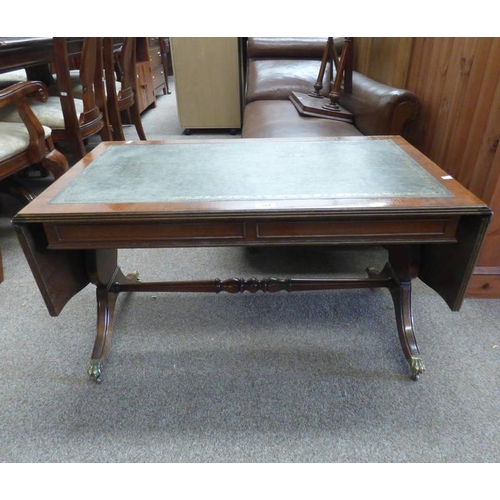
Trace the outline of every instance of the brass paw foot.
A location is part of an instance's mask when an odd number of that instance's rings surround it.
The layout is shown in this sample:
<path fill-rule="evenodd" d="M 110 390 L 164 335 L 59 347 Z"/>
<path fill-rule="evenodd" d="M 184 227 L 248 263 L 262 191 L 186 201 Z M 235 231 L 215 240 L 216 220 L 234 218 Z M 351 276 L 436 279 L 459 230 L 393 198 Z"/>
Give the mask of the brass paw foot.
<path fill-rule="evenodd" d="M 410 360 L 410 364 L 411 376 L 412 380 L 416 381 L 418 380 L 420 375 L 425 371 L 425 367 L 423 363 L 421 358 L 416 356 L 411 356 Z"/>
<path fill-rule="evenodd" d="M 101 383 L 102 379 L 101 376 L 102 374 L 103 364 L 102 360 L 98 359 L 92 359 L 89 363 L 87 370 L 87 373 L 91 379 L 97 383 Z"/>
<path fill-rule="evenodd" d="M 134 270 L 126 275 L 126 278 L 131 281 L 139 282 L 140 281 L 139 276 L 139 272 L 138 270 Z"/>

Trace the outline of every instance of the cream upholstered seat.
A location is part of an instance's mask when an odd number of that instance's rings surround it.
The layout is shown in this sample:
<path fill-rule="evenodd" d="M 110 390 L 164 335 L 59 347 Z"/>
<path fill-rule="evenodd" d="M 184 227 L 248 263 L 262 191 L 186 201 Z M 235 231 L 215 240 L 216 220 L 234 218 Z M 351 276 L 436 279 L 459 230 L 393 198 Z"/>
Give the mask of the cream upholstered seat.
<path fill-rule="evenodd" d="M 5 88 L 20 82 L 27 81 L 27 76 L 26 72 L 23 68 L 22 70 L 14 70 L 3 73 L 0 73 L 0 88 Z"/>
<path fill-rule="evenodd" d="M 0 162 L 7 159 L 15 156 L 27 150 L 30 144 L 30 136 L 28 130 L 24 124 L 20 123 L 12 123 L 0 122 Z M 43 125 L 44 137 L 46 140 L 50 138 L 51 134 L 51 129 Z"/>
<path fill-rule="evenodd" d="M 35 102 L 31 102 L 31 108 L 38 119 L 43 125 L 53 130 L 63 130 L 65 127 L 64 115 L 61 106 L 59 97 L 50 96 L 45 103 Z M 0 121 L 13 123 L 21 121 L 19 115 L 13 106 L 9 106 L 0 110 Z M 83 111 L 84 108 L 82 99 L 74 99 L 76 112 L 80 115 Z"/>

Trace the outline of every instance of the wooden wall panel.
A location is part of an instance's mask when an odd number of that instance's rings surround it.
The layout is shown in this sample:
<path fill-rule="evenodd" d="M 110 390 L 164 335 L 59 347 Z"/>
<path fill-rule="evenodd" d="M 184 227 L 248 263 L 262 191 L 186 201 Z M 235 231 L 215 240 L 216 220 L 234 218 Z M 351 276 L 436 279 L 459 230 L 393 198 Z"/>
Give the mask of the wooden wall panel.
<path fill-rule="evenodd" d="M 378 81 L 395 87 L 404 88 L 406 81 L 407 73 L 412 46 L 412 37 L 401 38 L 389 37 L 374 37 L 370 38 L 362 37 L 356 37 L 354 40 L 354 66 L 355 70 L 372 78 Z"/>
<path fill-rule="evenodd" d="M 500 38 L 473 37 L 453 38 L 414 38 L 406 83 L 405 87 L 416 93 L 421 103 L 421 110 L 418 118 L 410 126 L 407 136 L 414 145 L 488 204 L 498 215 L 493 218 L 471 287 L 470 294 L 476 296 L 500 297 L 500 155 L 498 145 L 500 138 L 500 47 Z"/>

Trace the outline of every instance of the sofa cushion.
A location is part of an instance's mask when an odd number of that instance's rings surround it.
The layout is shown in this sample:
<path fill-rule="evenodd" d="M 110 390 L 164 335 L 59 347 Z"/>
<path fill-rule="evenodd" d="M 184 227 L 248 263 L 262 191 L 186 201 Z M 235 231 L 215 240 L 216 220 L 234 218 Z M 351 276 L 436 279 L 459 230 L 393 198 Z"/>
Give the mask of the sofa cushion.
<path fill-rule="evenodd" d="M 359 136 L 363 135 L 353 124 L 341 121 L 303 116 L 299 114 L 294 105 L 288 100 L 261 100 L 249 103 L 245 106 L 242 133 L 242 138 L 306 137 Z"/>
<path fill-rule="evenodd" d="M 292 91 L 307 93 L 313 91 L 318 76 L 327 42 L 327 37 L 277 37 L 249 37 L 247 44 L 247 84 L 245 100 L 246 103 L 261 99 L 288 99 Z M 329 63 L 324 74 L 322 95 L 327 96 L 329 91 Z M 340 54 L 345 38 L 333 38 L 338 54 Z"/>
<path fill-rule="evenodd" d="M 327 37 L 249 37 L 247 45 L 247 59 L 258 58 L 270 58 L 274 59 L 287 58 L 316 59 L 321 61 L 327 41 Z"/>
<path fill-rule="evenodd" d="M 258 100 L 278 100 L 276 99 L 288 100 L 289 96 L 292 91 L 308 93 L 314 90 L 314 85 L 317 79 L 321 63 L 320 60 L 286 59 L 255 59 L 248 65 L 247 84 L 245 99 L 246 104 Z M 321 94 L 327 96 L 329 92 L 329 84 L 327 80 L 328 71 L 327 69 L 323 83 L 323 88 Z"/>

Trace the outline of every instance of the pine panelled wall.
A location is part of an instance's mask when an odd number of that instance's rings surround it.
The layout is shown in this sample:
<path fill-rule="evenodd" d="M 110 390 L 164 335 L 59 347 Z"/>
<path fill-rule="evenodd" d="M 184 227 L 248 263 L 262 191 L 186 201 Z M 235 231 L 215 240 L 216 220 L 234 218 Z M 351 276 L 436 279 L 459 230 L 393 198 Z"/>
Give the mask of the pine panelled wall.
<path fill-rule="evenodd" d="M 354 66 L 357 71 L 378 81 L 399 88 L 405 88 L 406 84 L 409 64 L 411 57 L 413 38 L 409 37 L 403 38 L 385 37 L 387 38 L 354 38 Z"/>
<path fill-rule="evenodd" d="M 355 69 L 384 83 L 412 90 L 420 98 L 421 108 L 418 118 L 405 130 L 405 137 L 415 146 L 490 206 L 498 216 L 494 216 L 468 291 L 468 296 L 500 298 L 500 150 L 499 146 L 500 134 L 500 38 L 473 37 L 430 37 L 426 38 L 355 38 Z"/>

